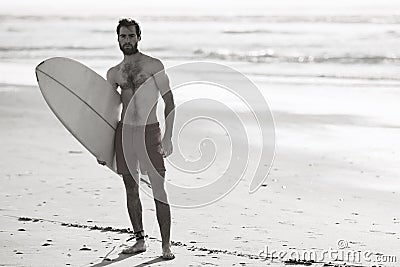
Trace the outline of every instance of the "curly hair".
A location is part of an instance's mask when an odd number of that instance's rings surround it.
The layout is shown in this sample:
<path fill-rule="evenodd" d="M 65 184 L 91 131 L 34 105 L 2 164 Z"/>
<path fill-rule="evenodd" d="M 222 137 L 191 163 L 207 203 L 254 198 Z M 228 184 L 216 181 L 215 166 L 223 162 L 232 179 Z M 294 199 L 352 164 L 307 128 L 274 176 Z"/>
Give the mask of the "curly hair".
<path fill-rule="evenodd" d="M 116 29 L 117 35 L 119 35 L 120 29 L 122 27 L 124 27 L 135 26 L 136 32 L 136 34 L 139 40 L 141 36 L 141 30 L 139 24 L 134 20 L 130 18 L 124 18 L 120 20 L 119 21 L 118 25 Z"/>

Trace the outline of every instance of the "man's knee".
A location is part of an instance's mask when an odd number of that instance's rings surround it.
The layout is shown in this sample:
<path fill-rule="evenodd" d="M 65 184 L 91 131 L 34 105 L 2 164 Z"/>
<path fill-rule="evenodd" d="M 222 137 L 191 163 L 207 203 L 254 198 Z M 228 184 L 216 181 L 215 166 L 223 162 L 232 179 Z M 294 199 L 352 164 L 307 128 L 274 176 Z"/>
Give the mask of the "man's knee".
<path fill-rule="evenodd" d="M 164 188 L 165 178 L 165 171 L 163 170 L 156 170 L 158 171 L 152 170 L 154 171 L 149 171 L 148 174 L 149 178 L 153 188 L 156 187 L 156 188 L 160 188 L 160 187 Z"/>
<path fill-rule="evenodd" d="M 167 203 L 167 195 L 165 189 L 165 171 L 163 170 L 157 170 L 157 172 L 151 172 L 149 173 L 149 177 L 151 182 L 153 194 L 154 199 L 160 201 L 164 203 Z"/>
<path fill-rule="evenodd" d="M 165 170 L 157 170 L 158 175 L 162 177 L 163 178 L 165 178 Z"/>

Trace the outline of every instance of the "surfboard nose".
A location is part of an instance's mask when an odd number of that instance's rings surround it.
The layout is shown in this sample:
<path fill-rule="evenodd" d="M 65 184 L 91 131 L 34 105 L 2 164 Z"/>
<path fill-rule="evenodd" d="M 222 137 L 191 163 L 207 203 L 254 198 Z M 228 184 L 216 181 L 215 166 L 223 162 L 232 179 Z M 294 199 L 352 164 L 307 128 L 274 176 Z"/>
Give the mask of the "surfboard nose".
<path fill-rule="evenodd" d="M 43 61 L 36 66 L 35 70 L 35 74 L 37 82 L 39 83 L 38 70 L 41 65 L 45 62 L 45 60 Z"/>

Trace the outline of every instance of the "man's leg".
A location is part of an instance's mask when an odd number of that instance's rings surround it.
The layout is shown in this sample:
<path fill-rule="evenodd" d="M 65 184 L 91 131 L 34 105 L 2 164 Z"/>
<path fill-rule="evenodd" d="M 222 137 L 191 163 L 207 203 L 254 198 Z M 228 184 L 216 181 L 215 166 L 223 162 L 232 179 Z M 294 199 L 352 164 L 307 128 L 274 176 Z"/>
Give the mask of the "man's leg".
<path fill-rule="evenodd" d="M 128 175 L 123 175 L 123 179 L 125 186 L 127 198 L 127 206 L 130 219 L 135 233 L 139 233 L 137 235 L 136 242 L 133 246 L 126 249 L 122 251 L 123 253 L 130 254 L 142 252 L 146 250 L 146 246 L 144 238 L 143 226 L 142 219 L 142 207 L 141 202 L 139 196 L 139 185 L 138 183 L 139 179 L 139 175 L 137 172 L 132 175 L 134 176 Z"/>
<path fill-rule="evenodd" d="M 153 171 L 148 173 L 150 181 L 152 186 L 153 194 L 155 202 L 157 218 L 160 229 L 162 241 L 162 249 L 163 253 L 162 257 L 165 259 L 172 259 L 175 257 L 171 250 L 170 236 L 171 222 L 171 215 L 164 183 L 165 179 L 165 171 L 153 172 Z"/>

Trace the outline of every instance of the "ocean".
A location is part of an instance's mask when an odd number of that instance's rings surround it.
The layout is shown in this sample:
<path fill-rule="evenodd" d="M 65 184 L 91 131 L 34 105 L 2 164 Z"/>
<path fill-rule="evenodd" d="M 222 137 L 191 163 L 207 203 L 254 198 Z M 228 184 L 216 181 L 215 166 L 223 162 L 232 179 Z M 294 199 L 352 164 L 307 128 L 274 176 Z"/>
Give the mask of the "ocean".
<path fill-rule="evenodd" d="M 300 11 L 296 13 L 285 11 L 273 13 L 260 11 L 237 13 L 224 12 L 210 15 L 172 12 L 160 14 L 139 14 L 133 17 L 142 25 L 142 40 L 139 47 L 144 52 L 161 59 L 167 66 L 189 61 L 212 61 L 236 67 L 245 74 L 260 78 L 268 78 L 275 77 L 281 81 L 299 81 L 312 78 L 326 78 L 325 82 L 330 83 L 340 81 L 357 81 L 363 83 L 370 81 L 376 81 L 397 86 L 400 79 L 398 68 L 400 63 L 400 17 L 395 8 L 364 12 L 357 10 L 312 12 Z M 24 84 L 35 85 L 34 67 L 46 58 L 57 56 L 71 57 L 93 68 L 104 76 L 107 69 L 116 64 L 122 59 L 117 43 L 115 29 L 119 16 L 105 12 L 92 14 L 39 14 L 15 11 L 7 13 L 0 11 L 0 84 Z"/>

